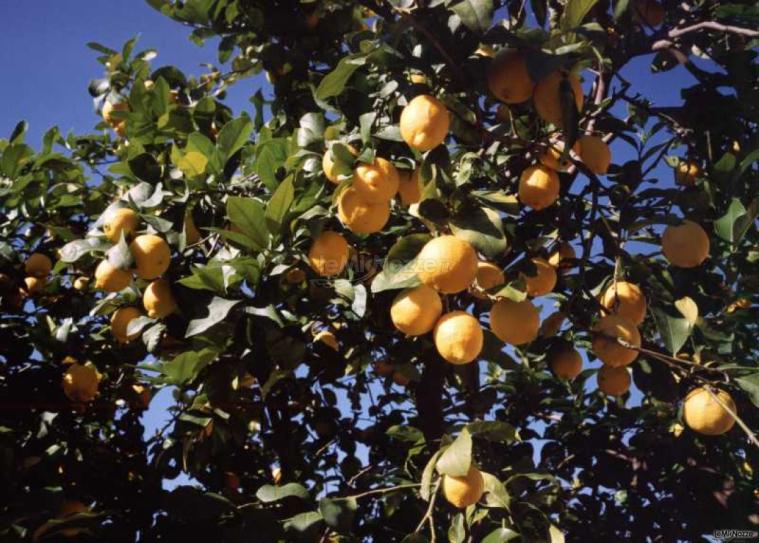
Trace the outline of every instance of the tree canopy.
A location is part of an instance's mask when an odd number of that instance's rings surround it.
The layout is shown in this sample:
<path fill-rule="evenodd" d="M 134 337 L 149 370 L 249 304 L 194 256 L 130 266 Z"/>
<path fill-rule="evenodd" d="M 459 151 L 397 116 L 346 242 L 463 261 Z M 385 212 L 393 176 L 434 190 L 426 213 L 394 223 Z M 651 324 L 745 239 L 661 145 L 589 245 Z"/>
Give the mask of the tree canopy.
<path fill-rule="evenodd" d="M 88 88 L 99 115 L 88 134 L 64 134 L 52 127 L 36 148 L 25 141 L 24 121 L 0 145 L 0 520 L 2 541 L 404 541 L 695 541 L 723 529 L 759 530 L 759 414 L 759 274 L 759 174 L 758 9 L 752 2 L 644 0 L 361 0 L 147 0 L 152 7 L 188 28 L 192 42 L 216 46 L 217 58 L 198 75 L 155 63 L 156 51 L 89 43 L 104 71 Z M 662 104 L 638 90 L 624 68 L 644 57 L 654 74 L 683 69 L 697 82 L 681 85 L 681 105 Z M 173 395 L 164 427 L 145 436 L 145 414 L 160 389 Z M 224 99 L 230 86 L 250 89 L 249 111 L 233 111 Z M 269 79 L 265 89 L 251 82 L 261 72 Z"/>

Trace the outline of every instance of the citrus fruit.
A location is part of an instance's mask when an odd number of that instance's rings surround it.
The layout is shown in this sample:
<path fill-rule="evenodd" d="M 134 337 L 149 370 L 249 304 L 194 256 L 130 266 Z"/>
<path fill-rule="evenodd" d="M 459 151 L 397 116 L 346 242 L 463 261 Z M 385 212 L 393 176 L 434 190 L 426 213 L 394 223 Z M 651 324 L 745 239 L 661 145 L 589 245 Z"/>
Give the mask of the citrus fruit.
<path fill-rule="evenodd" d="M 444 235 L 428 241 L 418 255 L 416 261 L 416 268 L 417 274 L 422 283 L 432 287 L 441 293 L 451 294 L 460 292 L 468 288 L 475 279 L 477 272 L 477 256 L 473 247 L 466 241 L 451 235 Z"/>
<path fill-rule="evenodd" d="M 404 107 L 400 119 L 400 132 L 403 139 L 412 149 L 424 152 L 440 145 L 446 138 L 450 122 L 448 110 L 442 102 L 430 95 L 419 95 L 414 98 Z"/>
<path fill-rule="evenodd" d="M 572 380 L 578 376 L 582 370 L 582 359 L 580 353 L 575 349 L 567 346 L 563 346 L 552 351 L 549 357 L 549 363 L 552 371 L 557 378 L 565 380 Z"/>
<path fill-rule="evenodd" d="M 111 265 L 107 259 L 103 259 L 98 265 L 95 271 L 95 288 L 109 292 L 119 292 L 129 286 L 133 277 L 129 271 L 117 268 Z"/>
<path fill-rule="evenodd" d="M 131 243 L 129 247 L 132 255 L 135 261 L 137 276 L 147 280 L 154 279 L 165 273 L 169 266 L 171 261 L 171 251 L 169 246 L 163 238 L 153 234 L 145 234 L 136 237 Z"/>
<path fill-rule="evenodd" d="M 486 291 L 493 288 L 505 284 L 505 278 L 504 274 L 500 267 L 490 262 L 477 262 L 476 284 L 479 289 L 473 289 L 471 294 L 480 299 L 488 299 L 488 295 L 480 290 Z"/>
<path fill-rule="evenodd" d="M 637 350 L 623 346 L 615 338 L 620 339 L 635 347 L 641 347 L 641 337 L 637 328 L 632 322 L 619 315 L 606 315 L 597 321 L 593 328 L 595 333 L 592 342 L 592 349 L 595 355 L 606 365 L 610 367 L 619 367 L 626 366 L 633 362 L 638 356 Z"/>
<path fill-rule="evenodd" d="M 398 193 L 401 199 L 401 203 L 405 206 L 420 202 L 421 198 L 421 185 L 419 168 L 412 171 L 406 170 L 399 170 L 399 180 Z"/>
<path fill-rule="evenodd" d="M 356 233 L 365 234 L 370 234 L 380 231 L 386 224 L 390 216 L 390 206 L 389 202 L 384 202 L 372 204 L 365 201 L 354 187 L 349 187 L 342 192 L 338 198 L 338 216 L 340 220 L 347 228 Z"/>
<path fill-rule="evenodd" d="M 577 255 L 572 245 L 566 242 L 561 242 L 556 250 L 555 250 L 549 255 L 548 262 L 552 266 L 561 270 L 566 270 L 574 266 L 571 261 L 576 259 Z"/>
<path fill-rule="evenodd" d="M 112 315 L 111 320 L 111 332 L 115 339 L 120 343 L 128 343 L 141 335 L 137 333 L 130 335 L 127 334 L 128 326 L 132 320 L 142 316 L 142 314 L 138 308 L 131 306 L 119 307 Z"/>
<path fill-rule="evenodd" d="M 336 169 L 336 165 L 331 155 L 331 151 L 329 149 L 323 154 L 322 164 L 323 172 L 329 181 L 335 184 L 339 184 L 340 182 L 339 176 L 340 172 Z M 347 145 L 347 147 L 354 156 L 358 155 L 358 151 L 351 145 Z"/>
<path fill-rule="evenodd" d="M 684 162 L 680 161 L 675 170 L 675 180 L 678 185 L 687 186 L 694 186 L 696 179 L 700 174 L 700 167 L 694 162 Z"/>
<path fill-rule="evenodd" d="M 535 275 L 530 275 L 524 272 L 523 277 L 525 281 L 527 295 L 534 297 L 541 296 L 550 293 L 554 288 L 557 281 L 557 276 L 555 268 L 548 263 L 545 259 L 539 258 L 532 258 L 531 261 L 535 267 Z"/>
<path fill-rule="evenodd" d="M 642 323 L 645 318 L 647 307 L 646 299 L 641 290 L 637 285 L 624 281 L 616 281 L 605 290 L 600 299 L 600 304 L 611 312 L 619 315 L 625 318 L 636 326 Z"/>
<path fill-rule="evenodd" d="M 575 103 L 578 111 L 582 110 L 584 99 L 582 88 L 578 77 L 572 73 L 561 70 L 556 70 L 537 83 L 533 94 L 533 98 L 536 110 L 538 114 L 543 120 L 556 126 L 561 127 L 563 123 L 562 114 L 562 104 L 560 94 L 560 85 L 563 79 L 567 79 L 574 94 Z"/>
<path fill-rule="evenodd" d="M 611 160 L 611 152 L 607 144 L 601 138 L 591 135 L 586 135 L 581 137 L 578 141 L 580 148 L 579 154 L 582 161 L 589 170 L 595 174 L 602 175 L 607 173 Z"/>
<path fill-rule="evenodd" d="M 676 267 L 687 268 L 697 267 L 708 258 L 710 250 L 710 241 L 709 237 L 703 228 L 695 222 L 686 220 L 682 224 L 677 226 L 671 225 L 666 228 L 662 235 L 661 241 L 663 254 L 670 263 Z"/>
<path fill-rule="evenodd" d="M 516 346 L 531 342 L 536 338 L 540 325 L 540 318 L 538 309 L 528 300 L 518 302 L 508 299 L 501 299 L 492 306 L 490 314 L 490 328 L 497 337 L 506 343 Z"/>
<path fill-rule="evenodd" d="M 542 165 L 555 171 L 566 171 L 572 164 L 568 157 L 563 163 L 561 160 L 565 145 L 563 141 L 559 140 L 549 141 L 548 148 L 539 156 L 538 160 Z M 577 155 L 580 156 L 581 147 L 578 140 L 572 147 L 572 151 Z"/>
<path fill-rule="evenodd" d="M 482 329 L 477 319 L 465 311 L 452 311 L 442 316 L 435 325 L 433 336 L 435 345 L 442 358 L 451 363 L 458 365 L 470 363 L 477 358 L 483 348 L 484 338 Z"/>
<path fill-rule="evenodd" d="M 370 204 L 376 204 L 389 202 L 395 195 L 398 191 L 399 185 L 399 178 L 398 171 L 392 163 L 383 158 L 377 157 L 372 164 L 359 163 L 354 170 L 353 181 L 352 186 L 363 201 Z"/>
<path fill-rule="evenodd" d="M 498 55 L 491 64 L 488 75 L 488 83 L 490 91 L 498 100 L 507 104 L 514 104 L 524 102 L 530 98 L 536 85 L 529 76 L 525 59 L 521 53 L 514 51 L 509 51 Z"/>
<path fill-rule="evenodd" d="M 52 271 L 52 261 L 48 256 L 41 253 L 32 253 L 25 262 L 25 272 L 27 276 L 38 277 L 38 278 L 45 277 Z"/>
<path fill-rule="evenodd" d="M 442 313 L 443 306 L 439 294 L 431 287 L 424 284 L 410 288 L 401 291 L 392 302 L 390 313 L 393 324 L 400 331 L 409 336 L 416 336 L 424 334 L 432 330 Z"/>
<path fill-rule="evenodd" d="M 458 508 L 463 509 L 478 502 L 484 493 L 484 479 L 481 472 L 474 465 L 470 465 L 466 476 L 458 476 L 443 475 L 442 488 L 444 496 L 449 503 Z"/>
<path fill-rule="evenodd" d="M 713 395 L 704 387 L 700 387 L 689 392 L 684 401 L 683 408 L 683 417 L 688 427 L 695 431 L 704 435 L 714 436 L 723 434 L 729 431 L 735 423 L 735 419 L 722 406 L 714 397 L 716 397 L 734 413 L 737 413 L 735 404 L 730 394 L 723 390 L 713 390 Z"/>
<path fill-rule="evenodd" d="M 324 231 L 314 241 L 309 252 L 308 257 L 309 264 L 316 273 L 321 276 L 332 276 L 340 274 L 345 267 L 348 261 L 349 251 L 349 247 L 344 237 L 337 232 L 329 231 Z"/>
<path fill-rule="evenodd" d="M 29 276 L 24 279 L 25 284 L 27 292 L 31 295 L 35 295 L 43 290 L 47 283 L 47 279 L 44 277 L 37 277 Z"/>
<path fill-rule="evenodd" d="M 339 344 L 337 338 L 333 332 L 324 330 L 326 331 L 321 331 L 316 334 L 313 339 L 313 343 L 322 343 L 326 345 L 335 351 L 339 351 Z"/>
<path fill-rule="evenodd" d="M 128 104 L 125 102 L 118 102 L 114 103 L 109 101 L 105 101 L 102 107 L 102 116 L 105 122 L 113 127 L 125 122 L 125 119 L 121 118 L 115 118 L 112 114 L 117 111 L 128 111 Z"/>
<path fill-rule="evenodd" d="M 126 240 L 136 229 L 139 222 L 139 217 L 137 213 L 131 209 L 127 208 L 119 208 L 108 213 L 103 222 L 103 231 L 105 235 L 110 241 L 115 243 L 119 241 L 122 231 Z"/>
<path fill-rule="evenodd" d="M 542 165 L 537 165 L 526 168 L 522 173 L 519 182 L 518 195 L 519 199 L 523 204 L 536 210 L 541 210 L 553 204 L 558 199 L 560 188 L 560 184 L 558 176 L 555 171 Z"/>
<path fill-rule="evenodd" d="M 171 290 L 170 283 L 164 279 L 156 279 L 147 286 L 143 294 L 143 304 L 148 316 L 155 319 L 161 319 L 176 311 L 177 307 L 176 302 Z"/>
<path fill-rule="evenodd" d="M 620 396 L 626 393 L 630 388 L 632 380 L 629 372 L 626 367 L 613 367 L 604 365 L 598 370 L 597 377 L 597 385 L 599 390 L 604 393 L 611 396 Z"/>
<path fill-rule="evenodd" d="M 64 394 L 72 401 L 85 403 L 94 399 L 97 394 L 99 381 L 100 377 L 96 369 L 91 363 L 86 364 L 74 364 L 70 365 L 64 374 L 62 383 Z"/>

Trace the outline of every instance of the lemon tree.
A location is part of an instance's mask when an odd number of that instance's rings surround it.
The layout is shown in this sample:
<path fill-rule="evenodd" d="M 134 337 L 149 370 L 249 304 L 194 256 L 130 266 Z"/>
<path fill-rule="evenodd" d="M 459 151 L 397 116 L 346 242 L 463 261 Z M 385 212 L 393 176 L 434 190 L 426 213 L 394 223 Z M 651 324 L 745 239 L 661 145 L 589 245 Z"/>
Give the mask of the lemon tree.
<path fill-rule="evenodd" d="M 517 2 L 493 0 L 148 0 L 153 8 L 188 28 L 192 42 L 207 47 L 209 64 L 192 75 L 155 62 L 154 50 L 90 43 L 102 68 L 88 88 L 98 113 L 88 133 L 65 135 L 52 127 L 40 142 L 26 142 L 23 121 L 0 144 L 0 470 L 5 498 L 0 506 L 2 541 L 84 540 L 359 541 L 691 541 L 722 529 L 757 528 L 759 369 L 757 365 L 759 168 L 756 7 L 746 3 L 572 0 Z M 655 78 L 679 84 L 680 104 L 660 103 L 629 74 L 630 64 L 649 64 Z M 251 93 L 247 110 L 233 111 L 225 97 L 230 87 Z"/>

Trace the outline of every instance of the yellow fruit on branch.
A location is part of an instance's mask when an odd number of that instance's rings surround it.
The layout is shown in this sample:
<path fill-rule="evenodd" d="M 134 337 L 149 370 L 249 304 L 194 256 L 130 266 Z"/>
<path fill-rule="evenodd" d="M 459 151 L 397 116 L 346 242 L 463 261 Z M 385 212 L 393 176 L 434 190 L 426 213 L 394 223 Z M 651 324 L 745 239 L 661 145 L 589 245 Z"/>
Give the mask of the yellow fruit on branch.
<path fill-rule="evenodd" d="M 522 274 L 525 282 L 527 295 L 534 297 L 542 296 L 553 291 L 557 281 L 557 274 L 555 268 L 548 263 L 545 259 L 539 258 L 532 258 L 531 261 L 535 268 L 534 276 L 527 273 Z"/>
<path fill-rule="evenodd" d="M 515 104 L 527 101 L 532 95 L 535 85 L 528 72 L 525 58 L 520 52 L 510 51 L 498 55 L 491 64 L 488 75 L 488 83 L 490 91 L 498 100 L 507 104 Z"/>
<path fill-rule="evenodd" d="M 568 158 L 562 162 L 561 159 L 564 149 L 564 142 L 560 140 L 556 140 L 549 142 L 548 147 L 539 157 L 538 160 L 542 165 L 555 171 L 566 171 L 572 164 Z M 581 147 L 579 141 L 578 141 L 573 145 L 572 150 L 576 155 L 580 156 L 581 152 Z"/>
<path fill-rule="evenodd" d="M 137 274 L 140 278 L 148 280 L 154 279 L 165 273 L 169 266 L 171 261 L 171 251 L 169 246 L 163 238 L 153 234 L 145 234 L 136 237 L 131 243 L 129 247 L 131 253 L 135 261 Z"/>
<path fill-rule="evenodd" d="M 593 328 L 592 351 L 606 365 L 610 367 L 620 367 L 630 365 L 637 357 L 639 353 L 636 349 L 625 347 L 616 340 L 620 339 L 634 347 L 641 347 L 641 337 L 637 328 L 631 321 L 619 315 L 606 315 L 597 321 Z"/>
<path fill-rule="evenodd" d="M 311 267 L 318 275 L 326 277 L 332 276 L 340 274 L 347 264 L 349 255 L 349 248 L 348 244 L 343 236 L 336 232 L 330 231 L 324 231 L 314 241 L 310 249 L 308 256 L 308 260 Z"/>
<path fill-rule="evenodd" d="M 474 465 L 470 465 L 469 469 L 466 475 L 462 476 L 458 476 L 443 475 L 442 484 L 443 495 L 449 503 L 458 508 L 463 509 L 478 502 L 484 493 L 485 490 L 484 479 L 481 472 Z"/>
<path fill-rule="evenodd" d="M 673 266 L 684 268 L 691 268 L 699 266 L 708 258 L 710 250 L 710 241 L 709 237 L 703 228 L 695 222 L 686 220 L 680 225 L 676 226 L 672 225 L 667 227 L 661 236 L 662 250 L 665 257 Z"/>
<path fill-rule="evenodd" d="M 339 184 L 341 181 L 339 177 L 340 172 L 337 168 L 329 149 L 324 154 L 322 160 L 322 168 L 325 175 L 329 181 L 335 184 Z M 346 145 L 346 146 L 352 155 L 357 156 L 359 151 L 350 145 Z"/>
<path fill-rule="evenodd" d="M 418 168 L 412 171 L 408 170 L 399 170 L 399 180 L 398 193 L 404 207 L 421 201 L 421 189 L 420 170 Z"/>
<path fill-rule="evenodd" d="M 580 147 L 579 154 L 582 161 L 591 172 L 598 175 L 606 174 L 611 163 L 611 152 L 609 147 L 601 138 L 591 135 L 584 135 L 578 141 Z"/>
<path fill-rule="evenodd" d="M 399 178 L 398 171 L 392 163 L 382 157 L 377 157 L 372 164 L 359 163 L 354 170 L 353 181 L 352 186 L 363 201 L 370 204 L 376 204 L 389 202 L 395 196 L 398 191 L 399 185 Z"/>
<path fill-rule="evenodd" d="M 119 208 L 108 213 L 103 222 L 103 231 L 106 237 L 112 242 L 118 242 L 123 232 L 124 238 L 128 238 L 137 228 L 139 221 L 139 215 L 131 209 L 127 208 Z"/>
<path fill-rule="evenodd" d="M 117 268 L 111 265 L 107 259 L 103 259 L 98 265 L 95 271 L 95 288 L 101 290 L 108 292 L 119 292 L 129 286 L 133 277 L 129 271 Z"/>
<path fill-rule="evenodd" d="M 89 287 L 90 279 L 84 276 L 80 276 L 74 280 L 72 285 L 74 289 L 81 292 L 86 291 Z"/>
<path fill-rule="evenodd" d="M 573 348 L 565 345 L 552 350 L 549 356 L 549 365 L 555 376 L 560 379 L 567 380 L 573 380 L 582 372 L 582 358 L 579 352 Z"/>
<path fill-rule="evenodd" d="M 523 204 L 536 210 L 541 210 L 551 205 L 557 200 L 560 190 L 560 184 L 558 176 L 556 172 L 542 165 L 536 165 L 525 169 L 520 176 L 518 191 L 518 195 L 519 199 Z"/>
<path fill-rule="evenodd" d="M 62 384 L 64 394 L 73 402 L 87 403 L 93 400 L 97 394 L 100 376 L 96 368 L 90 363 L 85 364 L 73 364 L 69 366 L 64 374 Z"/>
<path fill-rule="evenodd" d="M 450 122 L 449 113 L 445 105 L 436 98 L 430 95 L 419 95 L 414 98 L 404 107 L 400 119 L 400 132 L 403 139 L 412 149 L 424 152 L 434 148 L 443 143 L 448 133 Z"/>
<path fill-rule="evenodd" d="M 356 188 L 350 187 L 342 192 L 338 198 L 338 216 L 340 220 L 347 228 L 356 233 L 363 234 L 368 234 L 379 232 L 387 223 L 390 217 L 390 202 L 372 203 L 366 202 L 359 194 Z"/>
<path fill-rule="evenodd" d="M 577 258 L 576 252 L 571 244 L 566 242 L 561 242 L 556 250 L 555 250 L 549 255 L 548 262 L 552 266 L 561 270 L 567 270 L 572 268 L 574 264 L 571 261 Z"/>
<path fill-rule="evenodd" d="M 334 351 L 339 352 L 340 348 L 337 338 L 333 332 L 325 330 L 317 333 L 313 339 L 314 344 L 321 343 L 329 347 Z"/>
<path fill-rule="evenodd" d="M 428 241 L 417 256 L 415 267 L 419 279 L 425 284 L 442 293 L 451 294 L 460 292 L 468 288 L 476 277 L 478 262 L 476 253 L 473 247 L 466 241 L 451 235 L 444 235 Z"/>
<path fill-rule="evenodd" d="M 723 434 L 729 431 L 735 423 L 735 419 L 720 403 L 724 404 L 728 409 L 737 414 L 736 406 L 730 394 L 723 390 L 714 389 L 711 393 L 706 387 L 700 387 L 689 392 L 683 403 L 683 417 L 687 426 L 696 432 L 705 435 L 714 436 Z"/>
<path fill-rule="evenodd" d="M 696 178 L 700 176 L 701 172 L 699 166 L 694 162 L 682 162 L 681 160 L 675 169 L 675 180 L 678 185 L 687 186 L 692 186 L 695 184 Z"/>
<path fill-rule="evenodd" d="M 111 330 L 112 334 L 117 341 L 122 344 L 130 342 L 140 336 L 140 334 L 136 333 L 129 335 L 127 332 L 129 324 L 131 321 L 142 316 L 142 314 L 138 308 L 131 306 L 119 307 L 112 315 L 111 320 Z"/>
<path fill-rule="evenodd" d="M 536 110 L 539 116 L 545 121 L 559 127 L 563 126 L 562 103 L 560 93 L 561 82 L 566 78 L 569 83 L 573 93 L 576 107 L 578 111 L 582 110 L 584 99 L 583 91 L 578 77 L 572 73 L 561 70 L 556 70 L 537 83 L 533 94 L 533 98 Z"/>
<path fill-rule="evenodd" d="M 177 309 L 176 301 L 172 293 L 170 283 L 164 279 L 156 279 L 147 286 L 143 294 L 143 304 L 148 316 L 155 319 L 161 319 L 175 312 Z"/>
<path fill-rule="evenodd" d="M 44 277 L 37 277 L 29 276 L 24 279 L 25 286 L 28 293 L 33 296 L 41 292 L 45 287 L 47 283 L 47 279 Z"/>
<path fill-rule="evenodd" d="M 481 327 L 477 319 L 465 311 L 452 311 L 442 316 L 435 325 L 433 336 L 435 345 L 442 358 L 451 363 L 458 365 L 470 363 L 478 357 L 484 344 L 484 335 Z"/>
<path fill-rule="evenodd" d="M 472 290 L 472 294 L 476 297 L 483 300 L 488 299 L 487 293 L 480 291 L 486 291 L 501 285 L 505 284 L 505 277 L 503 272 L 500 267 L 490 262 L 477 262 L 476 285 L 478 288 Z"/>
<path fill-rule="evenodd" d="M 490 314 L 490 328 L 497 337 L 506 343 L 516 346 L 526 344 L 534 340 L 537 336 L 540 325 L 540 317 L 538 309 L 529 301 L 525 300 L 518 302 L 508 299 L 501 299 L 492 306 Z"/>
<path fill-rule="evenodd" d="M 109 101 L 105 101 L 102 107 L 102 116 L 105 122 L 113 127 L 121 124 L 125 122 L 125 119 L 121 118 L 117 118 L 113 116 L 113 112 L 121 112 L 128 111 L 129 107 L 126 102 L 118 102 L 114 103 Z"/>
<path fill-rule="evenodd" d="M 647 303 L 644 295 L 638 286 L 632 283 L 625 281 L 615 281 L 605 290 L 600 299 L 601 305 L 612 313 L 622 316 L 636 326 L 641 324 L 645 318 L 647 307 Z"/>
<path fill-rule="evenodd" d="M 32 253 L 25 262 L 25 272 L 27 276 L 40 278 L 45 277 L 51 272 L 53 265 L 51 260 L 48 256 L 41 253 Z"/>
<path fill-rule="evenodd" d="M 400 331 L 409 336 L 416 336 L 424 334 L 432 330 L 442 313 L 443 307 L 439 294 L 431 287 L 423 284 L 416 287 L 405 289 L 396 296 L 392 303 L 390 313 L 393 324 Z"/>
<path fill-rule="evenodd" d="M 626 393 L 630 388 L 632 382 L 630 374 L 626 367 L 613 367 L 605 365 L 598 370 L 597 376 L 597 385 L 599 390 L 605 394 L 612 396 L 620 396 Z"/>
<path fill-rule="evenodd" d="M 425 85 L 429 82 L 426 76 L 422 74 L 416 73 L 414 73 L 409 75 L 409 79 L 412 83 L 416 84 Z"/>

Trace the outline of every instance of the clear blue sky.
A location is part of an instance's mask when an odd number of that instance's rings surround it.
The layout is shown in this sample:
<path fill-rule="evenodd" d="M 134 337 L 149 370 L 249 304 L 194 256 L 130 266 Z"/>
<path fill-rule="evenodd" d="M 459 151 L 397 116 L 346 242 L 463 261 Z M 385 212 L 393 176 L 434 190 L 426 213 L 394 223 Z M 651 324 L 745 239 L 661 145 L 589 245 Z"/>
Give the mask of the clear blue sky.
<path fill-rule="evenodd" d="M 157 48 L 158 58 L 153 61 L 155 67 L 166 64 L 175 65 L 187 73 L 203 73 L 202 63 L 216 63 L 216 47 L 212 42 L 201 48 L 188 41 L 188 29 L 156 12 L 142 0 L 0 0 L 0 71 L 3 81 L 0 87 L 0 137 L 7 137 L 19 120 L 26 119 L 30 125 L 27 142 L 38 148 L 42 133 L 55 124 L 63 131 L 88 132 L 99 120 L 87 91 L 88 81 L 102 76 L 102 68 L 95 59 L 96 53 L 86 47 L 86 42 L 95 41 L 118 50 L 128 38 L 140 35 L 137 49 Z M 696 82 L 686 70 L 679 68 L 663 74 L 652 74 L 649 69 L 650 56 L 633 60 L 622 74 L 635 84 L 636 91 L 651 99 L 658 105 L 680 105 L 679 90 Z M 251 108 L 247 98 L 265 83 L 258 77 L 237 84 L 229 93 L 227 102 L 235 112 Z M 171 403 L 170 395 L 165 390 L 153 403 L 146 419 L 148 434 L 164 420 L 166 407 Z M 626 145 L 616 143 L 612 146 L 615 163 L 621 163 L 628 159 L 629 149 Z M 652 174 L 670 182 L 672 172 L 665 166 Z M 552 302 L 545 298 L 540 300 L 545 315 Z M 640 397 L 635 393 L 633 403 Z"/>

